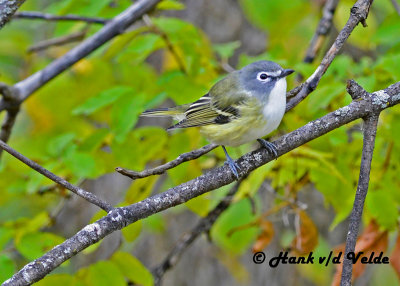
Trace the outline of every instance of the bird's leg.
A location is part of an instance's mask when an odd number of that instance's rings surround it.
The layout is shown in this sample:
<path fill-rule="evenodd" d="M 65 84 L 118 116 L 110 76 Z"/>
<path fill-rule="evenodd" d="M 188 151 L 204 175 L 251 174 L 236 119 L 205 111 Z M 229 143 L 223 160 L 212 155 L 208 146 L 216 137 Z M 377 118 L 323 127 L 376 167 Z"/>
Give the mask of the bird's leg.
<path fill-rule="evenodd" d="M 262 138 L 256 140 L 260 143 L 260 145 L 263 147 L 272 155 L 276 158 L 278 157 L 277 149 L 275 145 L 272 143 L 264 139 L 260 139 Z"/>
<path fill-rule="evenodd" d="M 238 181 L 239 180 L 238 169 L 240 169 L 240 168 L 237 163 L 235 163 L 233 159 L 229 156 L 225 147 L 225 146 L 222 145 L 222 147 L 225 153 L 226 158 L 226 162 L 227 162 L 231 170 L 236 177 Z"/>

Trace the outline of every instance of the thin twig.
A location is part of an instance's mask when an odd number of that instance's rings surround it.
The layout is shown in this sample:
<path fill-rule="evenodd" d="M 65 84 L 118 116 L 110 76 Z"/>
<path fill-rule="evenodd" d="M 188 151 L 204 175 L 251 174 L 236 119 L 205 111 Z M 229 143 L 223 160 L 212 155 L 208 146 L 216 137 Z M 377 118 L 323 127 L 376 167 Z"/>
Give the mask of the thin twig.
<path fill-rule="evenodd" d="M 133 23 L 155 7 L 161 0 L 138 0 L 128 8 L 108 22 L 96 33 L 72 49 L 61 57 L 52 62 L 43 69 L 33 74 L 27 78 L 15 84 L 14 87 L 17 91 L 18 101 L 21 102 L 25 100 L 35 91 L 80 60 L 85 57 L 104 44 L 116 36 L 120 34 Z"/>
<path fill-rule="evenodd" d="M 115 170 L 119 173 L 128 177 L 132 179 L 144 178 L 149 176 L 162 174 L 166 171 L 179 165 L 185 162 L 196 159 L 205 154 L 209 152 L 220 145 L 214 144 L 209 144 L 200 148 L 187 153 L 184 153 L 180 155 L 174 160 L 164 164 L 151 169 L 149 169 L 139 172 L 118 167 Z"/>
<path fill-rule="evenodd" d="M 14 285 L 29 285 L 41 279 L 73 256 L 99 241 L 109 234 L 139 220 L 172 207 L 182 204 L 198 196 L 234 182 L 236 178 L 229 167 L 225 165 L 214 169 L 196 178 L 156 195 L 147 198 L 137 203 L 124 207 L 114 209 L 101 219 L 85 227 L 73 236 L 49 251 L 41 257 L 28 264 L 2 284 L 5 286 Z M 279 157 L 302 145 L 354 120 L 373 114 L 400 103 L 400 81 L 383 90 L 378 91 L 349 104 L 314 121 L 310 122 L 304 126 L 281 137 L 273 142 L 277 148 Z M 246 154 L 236 161 L 240 168 L 240 175 L 245 175 L 276 158 L 268 153 L 263 147 L 256 150 Z"/>
<path fill-rule="evenodd" d="M 158 266 L 154 267 L 152 271 L 155 283 L 155 285 L 161 285 L 161 281 L 164 274 L 170 269 L 177 264 L 181 256 L 186 249 L 204 232 L 208 232 L 221 214 L 229 207 L 232 202 L 234 196 L 238 190 L 240 185 L 240 180 L 234 186 L 212 211 L 210 211 L 208 215 L 200 220 L 197 224 L 190 232 L 185 234 L 175 245 L 175 246 L 165 258 Z"/>
<path fill-rule="evenodd" d="M 356 26 L 361 22 L 365 28 L 366 24 L 365 20 L 368 16 L 369 10 L 373 0 L 358 0 L 354 5 L 351 10 L 350 16 L 346 24 L 337 37 L 335 41 L 331 47 L 328 51 L 320 64 L 312 75 L 307 79 L 302 87 L 299 91 L 296 96 L 292 97 L 288 102 L 286 106 L 286 112 L 293 108 L 304 99 L 313 91 L 314 91 L 322 77 L 334 59 L 337 55 L 352 32 Z M 294 91 L 289 91 L 287 95 L 292 95 Z"/>
<path fill-rule="evenodd" d="M 0 112 L 9 108 L 16 104 L 19 105 L 31 95 L 35 91 L 80 60 L 85 57 L 104 44 L 123 32 L 127 28 L 146 13 L 152 10 L 161 0 L 138 0 L 128 8 L 108 22 L 105 26 L 92 36 L 81 43 L 59 58 L 52 62 L 43 69 L 33 74 L 27 78 L 17 83 L 7 89 L 12 91 L 9 95 L 10 99 L 2 98 L 0 101 Z M 20 0 L 11 1 L 7 0 L 0 0 L 0 29 L 2 25 L 2 5 L 8 5 L 12 2 L 24 2 Z M 16 11 L 16 7 L 9 16 L 10 16 Z M 3 88 L 0 83 L 0 93 Z"/>
<path fill-rule="evenodd" d="M 398 14 L 399 16 L 400 14 L 400 6 L 398 2 L 396 1 L 398 0 L 391 0 L 392 4 L 394 7 L 394 8 Z"/>
<path fill-rule="evenodd" d="M 323 44 L 324 40 L 330 31 L 332 26 L 334 13 L 338 4 L 339 0 L 327 0 L 324 6 L 322 16 L 315 33 L 311 41 L 310 45 L 308 49 L 305 58 L 302 60 L 307 63 L 312 63 L 317 55 Z"/>
<path fill-rule="evenodd" d="M 143 16 L 143 20 L 146 25 L 150 28 L 153 33 L 157 34 L 162 38 L 166 45 L 169 51 L 174 58 L 179 67 L 180 70 L 185 74 L 187 74 L 187 71 L 183 61 L 176 50 L 174 46 L 171 42 L 167 34 L 156 26 L 152 21 L 150 17 L 146 14 L 144 15 Z"/>
<path fill-rule="evenodd" d="M 15 120 L 19 111 L 19 106 L 14 107 L 16 108 L 9 109 L 7 110 L 5 119 L 4 120 L 3 124 L 1 127 L 0 136 L 0 140 L 7 143 L 11 135 L 11 131 L 13 126 L 15 122 Z M 3 149 L 0 149 L 0 159 L 2 154 Z"/>
<path fill-rule="evenodd" d="M 63 45 L 74 42 L 80 41 L 84 39 L 88 29 L 84 29 L 84 30 L 64 36 L 54 38 L 45 40 L 38 43 L 28 48 L 28 53 L 41 51 L 43 50 L 53 46 L 58 46 Z"/>
<path fill-rule="evenodd" d="M 22 11 L 24 12 L 19 12 L 14 14 L 13 18 L 26 19 L 37 19 L 49 21 L 81 21 L 89 23 L 98 24 L 106 24 L 110 19 L 101 18 L 97 17 L 84 17 L 76 15 L 63 15 L 61 16 L 44 13 L 33 11 Z"/>
<path fill-rule="evenodd" d="M 0 140 L 0 147 L 8 153 L 16 158 L 33 169 L 56 183 L 62 186 L 91 203 L 99 207 L 108 212 L 114 209 L 110 204 L 100 199 L 95 195 L 80 188 L 73 185 L 67 181 L 59 177 L 48 170 L 44 168 L 35 162 L 24 156 L 17 151 L 12 148 L 4 142 Z"/>
<path fill-rule="evenodd" d="M 360 170 L 358 185 L 355 197 L 353 208 L 350 217 L 349 226 L 347 235 L 344 260 L 342 268 L 341 286 L 350 286 L 352 279 L 352 269 L 353 267 L 352 260 L 347 258 L 348 253 L 354 252 L 358 233 L 363 211 L 364 204 L 367 194 L 369 183 L 371 167 L 371 162 L 372 160 L 379 114 L 373 114 L 364 118 L 364 132 L 362 156 Z"/>

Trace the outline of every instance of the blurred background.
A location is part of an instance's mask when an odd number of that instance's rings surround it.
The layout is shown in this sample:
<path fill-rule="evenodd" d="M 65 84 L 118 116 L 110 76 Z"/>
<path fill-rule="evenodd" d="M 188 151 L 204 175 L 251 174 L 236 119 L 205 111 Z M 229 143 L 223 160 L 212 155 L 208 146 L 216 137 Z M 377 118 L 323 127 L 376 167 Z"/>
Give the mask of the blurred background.
<path fill-rule="evenodd" d="M 355 1 L 340 0 L 334 15 L 332 28 L 323 42 L 320 52 L 311 64 L 303 61 L 322 14 L 325 0 L 193 0 L 181 1 L 163 0 L 154 11 L 130 27 L 126 32 L 110 41 L 38 90 L 23 105 L 9 142 L 11 146 L 56 174 L 118 206 L 131 204 L 196 177 L 210 169 L 223 164 L 225 159 L 222 149 L 218 148 L 196 160 L 185 163 L 161 175 L 133 181 L 115 172 L 116 166 L 136 170 L 154 167 L 207 144 L 196 128 L 171 132 L 164 131 L 173 121 L 138 117 L 144 109 L 192 102 L 206 93 L 211 86 L 228 72 L 260 59 L 276 61 L 285 68 L 294 68 L 298 74 L 288 78 L 288 90 L 312 74 L 348 19 L 350 9 Z M 185 204 L 152 216 L 114 233 L 61 266 L 38 285 L 153 285 L 151 272 L 174 247 L 178 240 L 214 208 L 231 188 L 238 187 L 231 206 L 221 214 L 209 232 L 202 235 L 183 254 L 180 261 L 162 277 L 162 285 L 338 285 L 338 274 L 334 265 L 281 265 L 276 268 L 253 264 L 253 250 L 264 250 L 268 258 L 275 256 L 281 251 L 290 250 L 291 255 L 307 255 L 311 251 L 317 256 L 326 256 L 344 243 L 359 172 L 362 146 L 361 121 L 356 121 L 327 134 L 257 169 L 237 185 L 233 184 L 203 195 Z M 7 154 L 3 154 L 0 163 L 0 281 L 7 279 L 17 270 L 74 234 L 87 224 L 103 216 L 105 212 L 64 190 Z M 279 128 L 270 138 L 276 138 L 351 102 L 346 90 L 346 80 L 354 79 L 370 92 L 382 89 L 400 80 L 400 17 L 391 0 L 374 1 L 367 21 L 368 27 L 357 27 L 312 94 L 286 115 Z M 383 112 L 380 117 L 369 190 L 363 217 L 364 234 L 371 239 L 361 247 L 366 253 L 382 251 L 397 262 L 400 194 L 400 109 L 396 106 Z M 41 69 L 99 30 L 103 25 L 82 22 L 50 21 L 15 18 L 0 31 L 0 81 L 13 84 Z M 127 0 L 61 0 L 57 1 L 29 0 L 18 11 L 36 11 L 57 15 L 71 14 L 90 17 L 113 18 L 133 3 Z M 370 265 L 365 268 L 358 266 L 356 285 L 399 285 L 396 268 L 389 265 Z M 256 148 L 258 144 L 249 144 L 228 150 L 234 159 Z M 48 39 L 62 38 L 64 43 L 49 46 Z"/>

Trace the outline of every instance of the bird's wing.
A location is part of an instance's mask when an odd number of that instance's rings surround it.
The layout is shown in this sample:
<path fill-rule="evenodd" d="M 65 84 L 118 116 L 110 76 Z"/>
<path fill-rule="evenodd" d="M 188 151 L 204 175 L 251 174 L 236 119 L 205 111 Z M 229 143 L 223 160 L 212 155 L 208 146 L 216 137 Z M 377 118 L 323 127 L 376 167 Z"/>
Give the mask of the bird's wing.
<path fill-rule="evenodd" d="M 240 106 L 247 103 L 245 102 L 249 99 L 249 95 L 240 87 L 238 77 L 238 72 L 233 72 L 217 83 L 210 89 L 209 93 L 205 95 L 195 102 L 191 104 L 184 114 L 186 118 L 168 129 L 192 127 L 196 127 L 213 124 L 224 124 L 228 123 L 234 119 L 240 117 Z"/>
<path fill-rule="evenodd" d="M 190 106 L 185 113 L 185 119 L 181 121 L 168 129 L 183 128 L 192 127 L 196 127 L 213 124 L 224 124 L 228 123 L 233 120 L 240 117 L 240 106 L 245 103 L 246 98 L 245 95 L 232 97 L 228 101 L 224 97 L 212 96 L 212 94 L 208 93 L 192 104 Z"/>

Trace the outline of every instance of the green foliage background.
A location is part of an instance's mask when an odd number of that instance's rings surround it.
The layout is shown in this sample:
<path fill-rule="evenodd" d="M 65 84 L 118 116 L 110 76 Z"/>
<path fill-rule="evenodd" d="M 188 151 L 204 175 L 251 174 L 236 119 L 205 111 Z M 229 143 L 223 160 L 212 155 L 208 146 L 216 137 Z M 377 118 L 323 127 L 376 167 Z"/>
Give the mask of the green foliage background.
<path fill-rule="evenodd" d="M 224 73 L 219 64 L 228 60 L 241 43 L 211 44 L 206 34 L 192 24 L 177 18 L 162 16 L 158 13 L 150 17 L 157 30 L 166 34 L 182 61 L 185 71 L 181 70 L 175 59 L 168 51 L 165 40 L 153 28 L 142 26 L 120 35 L 40 89 L 24 104 L 11 138 L 10 145 L 75 185 L 113 171 L 118 166 L 136 170 L 143 170 L 150 161 L 170 161 L 180 154 L 202 146 L 207 143 L 194 128 L 168 134 L 162 127 L 149 126 L 139 120 L 139 115 L 144 109 L 156 107 L 168 99 L 177 104 L 188 103 L 202 96 Z M 359 122 L 355 122 L 334 131 L 254 171 L 242 184 L 232 207 L 218 220 L 211 233 L 214 241 L 222 250 L 235 255 L 243 254 L 253 243 L 259 230 L 252 228 L 227 236 L 230 229 L 253 221 L 260 213 L 253 214 L 247 199 L 248 195 L 260 206 L 257 190 L 265 179 L 270 179 L 274 188 L 284 197 L 294 197 L 303 189 L 296 187 L 300 179 L 306 176 L 323 195 L 327 206 L 333 206 L 336 216 L 331 225 L 332 229 L 347 217 L 351 209 L 357 182 L 361 156 L 362 136 Z M 374 1 L 368 20 L 368 28 L 357 27 L 347 42 L 365 51 L 372 51 L 374 57 L 362 57 L 357 63 L 347 54 L 339 55 L 322 79 L 317 90 L 285 117 L 275 136 L 291 131 L 352 101 L 345 91 L 346 80 L 355 79 L 369 91 L 382 89 L 400 79 L 400 21 L 389 1 Z M 53 223 L 50 214 L 67 192 L 58 189 L 41 194 L 45 188 L 53 186 L 53 182 L 41 176 L 5 153 L 0 164 L 0 270 L 0 282 L 8 278 L 16 270 L 66 239 L 46 230 Z M 286 1 L 242 0 L 241 5 L 248 20 L 268 35 L 268 50 L 254 58 L 241 53 L 237 68 L 259 59 L 273 60 L 308 77 L 318 65 L 318 59 L 312 64 L 303 64 L 302 60 L 320 17 L 319 8 L 311 1 L 296 0 Z M 365 222 L 374 218 L 382 228 L 395 233 L 398 229 L 400 190 L 400 109 L 395 107 L 384 112 L 380 118 L 369 191 L 364 214 Z M 26 53 L 28 47 L 42 39 L 69 34 L 85 28 L 86 24 L 66 22 L 50 23 L 26 20 L 14 20 L 0 31 L 0 80 L 12 84 L 43 68 L 54 59 L 63 55 L 71 46 L 53 48 L 41 53 Z M 166 233 L 162 214 L 131 225 L 124 230 L 123 246 L 108 261 L 100 261 L 74 273 L 66 262 L 56 273 L 43 280 L 39 285 L 124 285 L 127 279 L 143 285 L 153 284 L 151 275 L 136 258 L 123 250 L 132 247 L 144 228 Z M 128 7 L 132 1 L 120 0 L 110 7 L 110 0 L 92 1 L 64 0 L 55 2 L 32 0 L 23 5 L 22 10 L 33 10 L 62 15 L 71 13 L 84 16 L 113 17 Z M 224 156 L 220 149 L 170 170 L 161 191 L 201 175 L 204 170 L 223 164 Z M 150 196 L 158 177 L 151 177 L 133 182 L 120 205 L 131 204 Z M 204 217 L 228 188 L 189 201 L 184 208 Z M 341 29 L 348 18 L 353 1 L 340 1 L 334 22 L 336 28 Z M 145 60 L 155 52 L 164 51 L 161 71 L 157 70 Z M 185 9 L 184 4 L 175 1 L 164 0 L 158 9 Z M 237 148 L 233 153 L 236 157 L 255 148 L 254 143 Z M 322 282 L 317 270 L 304 274 L 314 282 Z M 330 246 L 322 239 L 318 249 L 329 252 Z M 101 28 L 97 25 L 90 25 L 89 36 Z M 290 77 L 287 88 L 296 86 L 295 77 Z"/>

